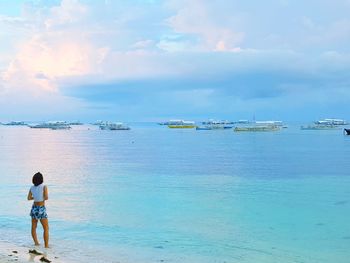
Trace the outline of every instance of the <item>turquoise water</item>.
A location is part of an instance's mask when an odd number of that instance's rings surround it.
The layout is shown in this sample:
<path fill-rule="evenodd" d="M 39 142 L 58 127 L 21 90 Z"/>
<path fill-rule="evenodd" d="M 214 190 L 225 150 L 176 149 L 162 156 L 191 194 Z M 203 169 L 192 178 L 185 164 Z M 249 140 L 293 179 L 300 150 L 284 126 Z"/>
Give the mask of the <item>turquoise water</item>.
<path fill-rule="evenodd" d="M 156 125 L 135 124 L 130 131 L 100 131 L 92 126 L 78 126 L 69 131 L 36 130 L 25 127 L 0 127 L 0 197 L 2 201 L 2 209 L 0 213 L 1 241 L 5 240 L 23 246 L 31 245 L 29 212 L 31 204 L 26 199 L 32 176 L 36 171 L 41 171 L 49 188 L 50 199 L 47 203 L 50 223 L 52 251 L 63 257 L 69 257 L 71 262 L 296 262 L 348 262 L 350 242 L 350 163 L 348 159 L 350 152 L 350 136 L 344 136 L 341 130 L 327 131 L 300 131 L 297 126 L 275 133 L 235 133 L 229 130 L 221 131 L 172 130 Z"/>

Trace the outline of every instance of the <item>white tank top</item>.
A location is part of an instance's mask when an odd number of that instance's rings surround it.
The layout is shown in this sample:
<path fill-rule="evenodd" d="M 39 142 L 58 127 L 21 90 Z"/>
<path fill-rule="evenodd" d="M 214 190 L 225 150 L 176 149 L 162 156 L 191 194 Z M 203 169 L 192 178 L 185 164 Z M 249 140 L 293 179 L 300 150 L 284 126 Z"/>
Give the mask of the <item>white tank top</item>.
<path fill-rule="evenodd" d="M 32 194 L 33 198 L 35 202 L 39 202 L 44 201 L 44 186 L 45 185 L 41 184 L 37 186 L 31 186 L 30 190 Z"/>

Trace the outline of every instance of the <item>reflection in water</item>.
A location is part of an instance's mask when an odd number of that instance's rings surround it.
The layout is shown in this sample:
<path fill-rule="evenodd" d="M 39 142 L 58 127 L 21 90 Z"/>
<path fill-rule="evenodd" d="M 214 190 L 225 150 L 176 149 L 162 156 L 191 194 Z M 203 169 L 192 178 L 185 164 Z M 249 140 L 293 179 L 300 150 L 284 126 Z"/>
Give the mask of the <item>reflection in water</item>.
<path fill-rule="evenodd" d="M 350 240 L 343 238 L 350 230 L 345 218 L 350 217 L 346 200 L 350 200 L 348 174 L 350 163 L 344 157 L 350 153 L 350 142 L 332 131 L 318 135 L 289 130 L 274 134 L 237 134 L 230 131 L 207 132 L 177 131 L 160 128 L 140 128 L 125 132 L 101 131 L 84 127 L 67 131 L 36 130 L 25 127 L 0 127 L 1 152 L 0 157 L 0 197 L 3 201 L 0 222 L 3 230 L 1 238 L 26 245 L 31 241 L 28 231 L 30 224 L 29 211 L 30 203 L 25 200 L 33 174 L 38 171 L 42 172 L 49 187 L 50 199 L 47 203 L 54 250 L 69 255 L 73 258 L 82 257 L 92 259 L 106 249 L 114 252 L 104 256 L 105 262 L 157 262 L 161 261 L 184 262 L 230 262 L 234 259 L 240 262 L 294 262 L 306 257 L 310 262 L 329 262 L 336 258 L 336 262 L 345 263 L 348 257 L 347 250 Z M 338 252 L 332 255 L 326 252 L 332 250 Z"/>

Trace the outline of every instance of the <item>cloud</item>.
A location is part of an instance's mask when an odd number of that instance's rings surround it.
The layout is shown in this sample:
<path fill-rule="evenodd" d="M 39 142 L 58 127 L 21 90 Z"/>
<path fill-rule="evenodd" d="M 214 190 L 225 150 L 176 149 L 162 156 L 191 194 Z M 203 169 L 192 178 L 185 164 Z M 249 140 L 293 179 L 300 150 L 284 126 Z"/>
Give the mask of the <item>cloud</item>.
<path fill-rule="evenodd" d="M 23 88 L 32 89 L 39 93 L 40 90 L 53 91 L 58 91 L 57 80 L 61 78 L 75 76 L 90 74 L 99 70 L 99 66 L 108 51 L 105 47 L 96 48 L 85 34 L 86 34 L 74 25 L 84 18 L 87 9 L 76 1 L 63 0 L 60 6 L 52 7 L 45 16 L 41 19 L 39 27 L 35 27 L 28 39 L 19 45 L 18 51 L 16 55 L 2 75 L 5 83 L 9 88 L 18 89 Z M 39 22 L 37 16 L 29 22 L 33 25 Z M 37 78 L 38 74 L 46 77 L 44 78 Z M 26 21 L 29 21 L 29 17 Z"/>
<path fill-rule="evenodd" d="M 195 1 L 186 2 L 180 1 L 174 1 L 170 3 L 171 7 L 177 10 L 176 14 L 168 19 L 167 22 L 176 33 L 191 35 L 194 39 L 194 45 L 196 50 L 209 51 L 207 50 L 224 51 L 228 51 L 232 50 L 235 51 L 239 50 L 239 45 L 244 39 L 244 32 L 237 32 L 229 25 L 220 25 L 216 16 L 217 14 L 213 15 L 209 7 L 208 2 L 195 0 Z"/>
<path fill-rule="evenodd" d="M 326 98 L 332 98 L 332 103 L 349 97 L 349 79 L 346 72 L 350 69 L 349 56 L 349 22 L 342 2 L 321 1 L 315 10 L 315 2 L 269 1 L 251 3 L 239 1 L 124 1 L 91 1 L 65 0 L 56 2 L 39 1 L 27 2 L 23 7 L 22 17 L 0 16 L 2 32 L 11 40 L 6 45 L 0 44 L 0 94 L 4 109 L 16 98 L 16 94 L 21 94 L 21 105 L 35 105 L 45 100 L 66 110 L 65 104 L 75 103 L 74 112 L 93 111 L 126 113 L 135 116 L 146 114 L 159 114 L 192 113 L 198 115 L 209 111 L 227 114 L 237 111 L 248 112 L 244 107 L 264 111 L 286 105 L 292 109 L 293 105 L 319 105 L 317 100 L 326 103 Z M 325 11 L 329 9 L 338 10 L 336 17 Z M 304 97 L 295 104 L 291 103 L 299 96 Z"/>

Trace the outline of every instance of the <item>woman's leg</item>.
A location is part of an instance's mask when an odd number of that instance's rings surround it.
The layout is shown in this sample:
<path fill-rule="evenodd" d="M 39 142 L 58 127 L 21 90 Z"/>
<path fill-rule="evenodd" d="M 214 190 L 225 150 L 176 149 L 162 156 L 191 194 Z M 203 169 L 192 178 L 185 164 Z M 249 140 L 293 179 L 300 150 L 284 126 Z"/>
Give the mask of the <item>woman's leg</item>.
<path fill-rule="evenodd" d="M 45 246 L 45 248 L 48 248 L 49 247 L 48 243 L 49 245 L 49 230 L 48 219 L 46 218 L 42 219 L 40 219 L 40 221 L 43 227 L 44 232 L 43 233 L 44 240 Z"/>
<path fill-rule="evenodd" d="M 35 245 L 39 245 L 39 242 L 38 242 L 36 230 L 38 221 L 37 219 L 32 218 L 32 223 L 31 232 L 33 240 L 35 244 Z"/>
<path fill-rule="evenodd" d="M 46 218 L 42 219 L 40 219 L 40 221 L 43 227 L 44 232 L 43 234 L 45 246 L 45 248 L 48 248 L 49 246 L 49 230 L 48 219 Z"/>

